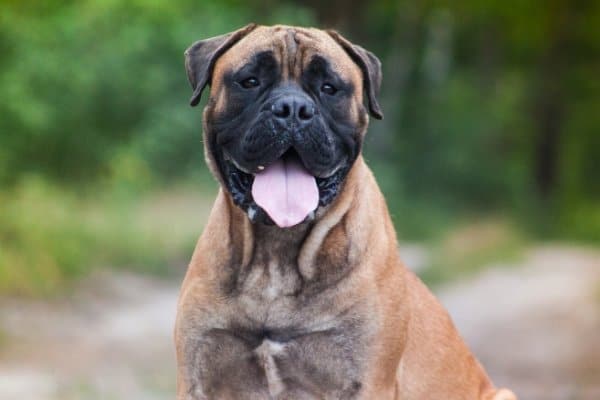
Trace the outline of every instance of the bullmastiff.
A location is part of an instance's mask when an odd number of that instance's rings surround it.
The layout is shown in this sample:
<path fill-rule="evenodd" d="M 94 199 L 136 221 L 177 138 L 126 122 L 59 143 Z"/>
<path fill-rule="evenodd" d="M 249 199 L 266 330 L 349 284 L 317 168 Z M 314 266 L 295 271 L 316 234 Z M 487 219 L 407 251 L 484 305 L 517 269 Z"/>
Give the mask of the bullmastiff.
<path fill-rule="evenodd" d="M 210 95 L 202 116 L 206 161 L 221 187 L 207 223 L 195 249 L 181 289 L 175 331 L 177 362 L 177 399 L 377 399 L 426 400 L 515 399 L 509 390 L 497 390 L 459 335 L 445 310 L 416 276 L 405 268 L 399 256 L 396 235 L 383 197 L 360 152 L 370 116 L 383 118 L 377 98 L 382 78 L 379 59 L 335 32 L 298 27 L 249 25 L 234 32 L 194 43 L 185 53 L 185 65 L 193 90 L 191 104 L 196 106 L 205 87 L 210 85 Z"/>

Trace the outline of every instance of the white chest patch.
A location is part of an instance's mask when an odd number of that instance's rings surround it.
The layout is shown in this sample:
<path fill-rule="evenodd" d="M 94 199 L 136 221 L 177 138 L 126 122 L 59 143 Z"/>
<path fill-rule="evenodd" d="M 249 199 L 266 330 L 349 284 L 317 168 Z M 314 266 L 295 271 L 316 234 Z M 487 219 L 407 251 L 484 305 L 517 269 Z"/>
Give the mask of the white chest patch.
<path fill-rule="evenodd" d="M 285 344 L 271 341 L 267 339 L 264 339 L 261 345 L 254 350 L 260 361 L 265 372 L 268 384 L 268 388 L 271 396 L 275 397 L 282 393 L 285 389 L 285 386 L 282 380 L 273 356 L 275 356 L 284 352 L 285 350 Z"/>

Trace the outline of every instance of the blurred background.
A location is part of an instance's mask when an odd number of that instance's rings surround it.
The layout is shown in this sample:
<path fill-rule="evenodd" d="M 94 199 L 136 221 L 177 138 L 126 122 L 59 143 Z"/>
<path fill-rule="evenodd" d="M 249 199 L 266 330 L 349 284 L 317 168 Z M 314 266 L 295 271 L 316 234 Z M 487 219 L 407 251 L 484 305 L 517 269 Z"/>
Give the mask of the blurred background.
<path fill-rule="evenodd" d="M 204 164 L 201 139 L 201 108 L 188 107 L 191 91 L 183 68 L 183 51 L 195 40 L 229 32 L 252 21 L 265 24 L 283 23 L 333 28 L 377 54 L 383 62 L 384 81 L 381 100 L 386 119 L 372 121 L 364 153 L 385 194 L 398 232 L 403 259 L 426 281 L 450 311 L 459 329 L 498 385 L 511 386 L 524 399 L 600 399 L 600 87 L 600 2 L 562 0 L 507 2 L 492 0 L 421 1 L 361 0 L 347 1 L 201 0 L 66 1 L 0 0 L 0 397 L 4 399 L 173 399 L 175 374 L 171 335 L 179 284 L 218 187 Z"/>

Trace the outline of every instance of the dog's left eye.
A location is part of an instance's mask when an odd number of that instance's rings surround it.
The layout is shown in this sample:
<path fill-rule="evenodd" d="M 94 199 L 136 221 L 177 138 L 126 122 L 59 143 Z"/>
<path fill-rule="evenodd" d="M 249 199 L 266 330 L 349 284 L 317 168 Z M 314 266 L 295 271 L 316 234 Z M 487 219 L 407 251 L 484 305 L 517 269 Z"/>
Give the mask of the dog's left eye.
<path fill-rule="evenodd" d="M 324 83 L 321 87 L 321 91 L 326 94 L 330 95 L 334 95 L 337 91 L 337 89 L 332 85 L 328 83 Z"/>
<path fill-rule="evenodd" d="M 254 88 L 258 86 L 259 86 L 260 83 L 258 79 L 254 77 L 250 77 L 241 81 L 240 84 L 243 88 L 248 89 Z"/>

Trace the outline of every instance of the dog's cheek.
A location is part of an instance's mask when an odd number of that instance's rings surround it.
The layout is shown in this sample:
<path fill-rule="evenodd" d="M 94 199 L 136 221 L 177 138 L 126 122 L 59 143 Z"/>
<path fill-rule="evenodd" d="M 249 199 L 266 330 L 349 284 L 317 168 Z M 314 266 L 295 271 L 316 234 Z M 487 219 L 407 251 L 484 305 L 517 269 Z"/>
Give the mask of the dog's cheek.
<path fill-rule="evenodd" d="M 226 86 L 229 78 L 227 71 L 228 67 L 222 60 L 218 60 L 213 71 L 210 84 L 210 95 L 207 107 L 210 107 L 211 116 L 224 112 L 227 106 Z"/>
<path fill-rule="evenodd" d="M 249 126 L 251 122 L 255 119 L 260 107 L 255 96 L 245 93 L 241 93 L 224 85 L 223 87 L 215 96 L 208 116 L 210 123 L 216 124 L 223 128 L 224 126 L 233 127 L 232 122 L 241 126 L 234 128 L 237 130 Z"/>
<path fill-rule="evenodd" d="M 355 125 L 361 122 L 359 120 L 360 116 L 360 110 L 357 106 L 357 102 L 353 99 L 356 99 L 353 97 L 348 103 L 345 108 L 345 117 L 346 117 L 348 121 Z"/>
<path fill-rule="evenodd" d="M 229 97 L 227 89 L 225 85 L 221 83 L 216 83 L 211 89 L 210 97 L 205 110 L 205 121 L 212 123 L 216 121 L 222 120 L 227 118 L 227 114 L 231 113 L 231 109 L 233 104 L 229 101 Z"/>
<path fill-rule="evenodd" d="M 356 102 L 354 105 L 353 112 L 357 128 L 358 126 L 359 133 L 361 137 L 366 133 L 368 125 L 369 119 L 367 110 L 363 104 Z"/>
<path fill-rule="evenodd" d="M 218 146 L 216 142 L 216 133 L 212 128 L 215 121 L 221 119 L 227 108 L 227 101 L 224 90 L 220 87 L 211 88 L 211 94 L 203 111 L 203 126 L 204 150 L 205 160 L 211 172 L 222 184 L 225 183 L 224 171 L 222 171 L 220 163 L 220 157 L 218 153 Z"/>
<path fill-rule="evenodd" d="M 357 127 L 361 132 L 365 130 L 368 122 L 368 114 L 366 108 L 358 97 L 359 96 L 345 96 L 327 105 L 330 110 L 332 118 L 336 121 L 340 121 L 344 125 Z"/>
<path fill-rule="evenodd" d="M 356 157 L 362 148 L 364 137 L 368 127 L 369 117 L 367 109 L 361 102 L 355 101 L 346 102 L 342 113 L 338 114 L 337 119 L 338 121 L 342 121 L 343 130 L 340 130 L 340 138 L 344 144 L 347 152 L 355 157 Z"/>
<path fill-rule="evenodd" d="M 226 106 L 227 104 L 225 90 L 221 89 L 222 90 L 219 90 L 215 96 L 215 99 L 212 110 L 213 115 L 217 115 L 224 114 L 226 111 Z"/>

